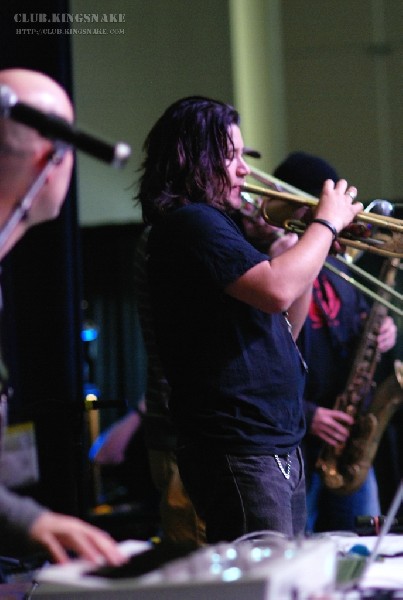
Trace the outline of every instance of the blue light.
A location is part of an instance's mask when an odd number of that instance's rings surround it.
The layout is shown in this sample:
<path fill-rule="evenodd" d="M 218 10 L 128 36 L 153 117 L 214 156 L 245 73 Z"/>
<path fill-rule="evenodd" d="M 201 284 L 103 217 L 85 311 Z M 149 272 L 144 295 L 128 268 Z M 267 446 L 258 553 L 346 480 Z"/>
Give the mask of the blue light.
<path fill-rule="evenodd" d="M 96 328 L 84 328 L 81 333 L 81 338 L 83 342 L 90 342 L 95 340 L 98 336 L 98 332 Z"/>

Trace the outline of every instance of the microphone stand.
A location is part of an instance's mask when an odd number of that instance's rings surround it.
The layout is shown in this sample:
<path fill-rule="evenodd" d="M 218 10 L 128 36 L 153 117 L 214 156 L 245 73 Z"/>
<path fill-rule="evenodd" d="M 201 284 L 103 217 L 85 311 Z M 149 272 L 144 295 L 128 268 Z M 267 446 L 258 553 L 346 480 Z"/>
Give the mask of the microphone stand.
<path fill-rule="evenodd" d="M 53 151 L 50 153 L 46 163 L 33 182 L 20 202 L 15 206 L 10 215 L 0 230 L 0 254 L 9 237 L 17 225 L 26 218 L 32 205 L 33 200 L 45 183 L 47 177 L 52 168 L 60 163 L 69 147 L 59 142 L 55 142 Z"/>
<path fill-rule="evenodd" d="M 34 198 L 44 184 L 49 171 L 61 161 L 66 151 L 72 147 L 82 151 L 97 159 L 108 163 L 114 167 L 122 167 L 130 157 L 131 151 L 130 146 L 124 143 L 110 144 L 90 134 L 83 132 L 65 119 L 51 113 L 46 113 L 20 101 L 12 89 L 6 85 L 0 84 L 0 117 L 11 119 L 19 123 L 35 129 L 40 135 L 53 141 L 54 149 L 49 156 L 45 165 L 32 184 L 23 198 L 14 208 L 10 216 L 0 230 L 0 252 L 11 233 L 18 224 L 27 217 Z"/>
<path fill-rule="evenodd" d="M 79 129 L 65 119 L 53 113 L 46 113 L 18 100 L 17 96 L 10 87 L 0 84 L 0 116 L 11 119 L 19 123 L 35 129 L 40 135 L 51 140 L 65 143 L 117 168 L 123 167 L 130 156 L 132 150 L 128 144 L 121 142 L 111 144 Z"/>

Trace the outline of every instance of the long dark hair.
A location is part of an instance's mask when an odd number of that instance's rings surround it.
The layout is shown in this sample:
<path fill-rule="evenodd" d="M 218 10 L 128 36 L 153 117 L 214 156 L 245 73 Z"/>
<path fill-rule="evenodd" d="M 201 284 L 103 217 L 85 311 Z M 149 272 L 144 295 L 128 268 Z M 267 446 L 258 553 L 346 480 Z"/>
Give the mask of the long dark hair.
<path fill-rule="evenodd" d="M 152 223 L 164 214 L 186 204 L 202 202 L 215 205 L 222 205 L 230 184 L 226 169 L 226 159 L 231 151 L 232 142 L 228 128 L 234 124 L 239 125 L 239 114 L 233 107 L 225 103 L 200 96 L 191 96 L 179 100 L 170 106 L 159 119 L 148 134 L 143 147 L 145 157 L 141 167 L 142 173 L 139 179 L 139 192 L 135 199 L 141 201 L 143 218 L 146 223 Z"/>

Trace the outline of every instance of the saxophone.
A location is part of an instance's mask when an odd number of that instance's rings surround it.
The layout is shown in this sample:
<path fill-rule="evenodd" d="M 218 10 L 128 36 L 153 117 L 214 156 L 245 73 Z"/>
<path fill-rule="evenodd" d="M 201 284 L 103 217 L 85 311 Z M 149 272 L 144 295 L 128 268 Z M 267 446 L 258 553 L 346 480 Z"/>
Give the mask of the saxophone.
<path fill-rule="evenodd" d="M 336 399 L 334 408 L 346 412 L 354 417 L 354 422 L 347 440 L 344 444 L 335 447 L 325 443 L 315 465 L 326 487 L 339 494 L 350 494 L 357 490 L 365 480 L 378 448 L 381 437 L 390 419 L 403 400 L 403 362 L 396 360 L 394 364 L 394 372 L 376 387 L 373 380 L 380 355 L 376 341 L 380 326 L 387 313 L 387 308 L 379 300 L 372 305 L 345 389 Z M 380 277 L 390 288 L 394 287 L 400 260 L 396 258 L 386 258 L 381 269 Z M 364 408 L 363 403 L 371 390 L 373 395 L 369 406 Z M 386 299 L 387 292 L 380 292 L 381 296 Z"/>

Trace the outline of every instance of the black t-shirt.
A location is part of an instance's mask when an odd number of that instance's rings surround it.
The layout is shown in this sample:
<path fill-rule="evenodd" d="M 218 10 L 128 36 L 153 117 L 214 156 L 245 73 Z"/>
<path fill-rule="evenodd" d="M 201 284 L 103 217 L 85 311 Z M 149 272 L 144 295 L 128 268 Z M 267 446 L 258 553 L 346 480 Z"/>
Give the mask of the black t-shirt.
<path fill-rule="evenodd" d="M 287 453 L 298 445 L 305 431 L 302 404 L 304 369 L 284 316 L 280 314 L 267 314 L 233 298 L 224 292 L 226 286 L 268 257 L 249 244 L 234 221 L 220 210 L 204 204 L 195 204 L 178 209 L 152 228 L 148 246 L 148 265 L 151 295 L 159 350 L 172 390 L 170 408 L 178 431 L 180 444 L 199 443 L 231 453 Z"/>

